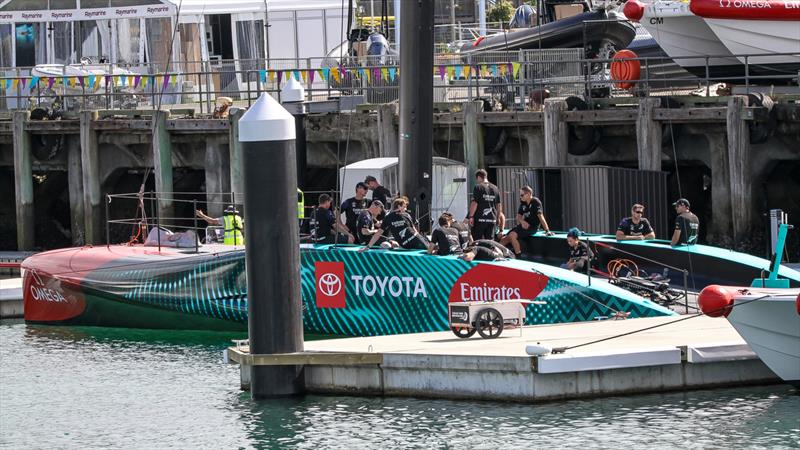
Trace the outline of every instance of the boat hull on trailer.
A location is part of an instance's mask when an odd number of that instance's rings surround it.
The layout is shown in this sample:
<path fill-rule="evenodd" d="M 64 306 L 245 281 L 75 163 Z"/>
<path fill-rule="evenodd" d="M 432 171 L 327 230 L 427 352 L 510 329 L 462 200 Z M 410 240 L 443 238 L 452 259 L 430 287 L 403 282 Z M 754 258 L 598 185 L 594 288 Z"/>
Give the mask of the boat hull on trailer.
<path fill-rule="evenodd" d="M 706 245 L 671 246 L 669 241 L 659 240 L 635 241 L 617 241 L 614 236 L 586 234 L 581 239 L 588 241 L 596 256 L 596 268 L 604 271 L 611 260 L 626 259 L 635 262 L 639 269 L 651 274 L 663 274 L 666 265 L 688 271 L 687 283 L 689 290 L 698 291 L 711 284 L 748 285 L 754 279 L 768 273 L 770 269 L 770 261 L 743 253 Z M 553 236 L 546 236 L 542 233 L 537 233 L 522 241 L 526 244 L 525 252 L 531 256 L 533 260 L 547 264 L 558 265 L 564 263 L 568 258 L 568 249 L 565 233 L 557 233 Z M 779 275 L 790 280 L 792 287 L 800 287 L 800 272 L 781 265 Z M 667 272 L 673 286 L 683 288 L 684 284 L 682 272 L 667 268 Z"/>
<path fill-rule="evenodd" d="M 448 330 L 447 303 L 453 301 L 517 298 L 536 298 L 547 303 L 528 307 L 526 321 L 531 324 L 571 322 L 610 316 L 615 311 L 629 312 L 632 317 L 671 315 L 671 311 L 601 280 L 590 281 L 584 276 L 560 269 L 524 261 L 508 261 L 489 263 L 468 263 L 452 257 L 434 257 L 419 251 L 395 251 L 375 250 L 359 254 L 356 247 L 340 247 L 303 245 L 301 251 L 301 283 L 305 330 L 312 333 L 359 336 Z M 28 323 L 89 325 L 146 328 L 222 330 L 245 330 L 247 322 L 247 293 L 244 249 L 204 246 L 199 254 L 180 249 L 133 246 L 75 248 L 41 253 L 25 260 L 23 264 L 25 318 Z"/>

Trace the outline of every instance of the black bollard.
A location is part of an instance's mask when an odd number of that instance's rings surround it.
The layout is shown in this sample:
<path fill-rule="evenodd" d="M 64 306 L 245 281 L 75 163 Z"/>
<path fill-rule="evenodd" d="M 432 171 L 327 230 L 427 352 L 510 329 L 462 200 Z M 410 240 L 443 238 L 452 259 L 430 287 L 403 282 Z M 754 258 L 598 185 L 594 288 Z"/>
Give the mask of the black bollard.
<path fill-rule="evenodd" d="M 295 135 L 295 121 L 292 115 L 268 94 L 264 93 L 239 120 L 239 140 L 242 144 L 244 191 L 248 304 L 248 328 L 251 354 L 277 354 L 303 351 L 303 339 L 300 276 L 299 230 L 296 211 L 297 185 Z M 251 397 L 257 399 L 300 394 L 304 389 L 303 366 L 251 366 Z"/>

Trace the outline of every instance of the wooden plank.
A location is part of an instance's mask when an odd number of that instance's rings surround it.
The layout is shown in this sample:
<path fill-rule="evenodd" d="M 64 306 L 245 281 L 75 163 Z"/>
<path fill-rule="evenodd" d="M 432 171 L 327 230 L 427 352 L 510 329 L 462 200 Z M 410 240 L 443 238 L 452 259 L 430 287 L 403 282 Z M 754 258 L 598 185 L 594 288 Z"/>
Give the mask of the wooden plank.
<path fill-rule="evenodd" d="M 660 103 L 659 99 L 653 98 L 642 98 L 639 104 L 639 112 L 636 123 L 638 166 L 640 170 L 651 170 L 656 171 L 661 170 L 661 158 L 662 124 L 653 120 L 653 111 Z"/>
<path fill-rule="evenodd" d="M 25 125 L 25 130 L 38 132 L 39 134 L 48 133 L 79 133 L 80 129 L 80 120 L 29 120 Z"/>
<path fill-rule="evenodd" d="M 496 112 L 485 112 L 478 114 L 478 122 L 483 125 L 489 126 L 496 125 L 508 126 L 508 125 L 531 126 L 531 125 L 540 126 L 543 124 L 543 113 L 538 111 L 524 111 L 514 112 L 498 111 Z"/>
<path fill-rule="evenodd" d="M 133 131 L 152 132 L 152 121 L 149 119 L 107 119 L 105 120 L 100 120 L 92 122 L 92 130 L 97 131 Z"/>
<path fill-rule="evenodd" d="M 189 132 L 199 132 L 206 133 L 213 132 L 228 133 L 230 126 L 228 119 L 172 119 L 167 121 L 166 130 L 184 133 Z"/>
<path fill-rule="evenodd" d="M 342 366 L 375 365 L 382 364 L 383 360 L 383 355 L 379 353 L 359 353 L 337 352 L 333 353 L 321 352 L 304 352 L 268 355 L 266 354 L 251 354 L 243 348 L 230 347 L 228 350 L 228 355 L 231 360 L 240 364 L 252 366 L 309 365 L 327 365 Z"/>
<path fill-rule="evenodd" d="M 0 122 L 0 134 L 13 134 L 13 123 L 11 122 L 4 121 Z"/>
<path fill-rule="evenodd" d="M 580 123 L 584 125 L 595 124 L 628 123 L 635 123 L 638 116 L 638 108 L 619 108 L 617 109 L 582 111 L 565 111 L 561 112 L 561 119 L 566 122 L 576 123 Z"/>

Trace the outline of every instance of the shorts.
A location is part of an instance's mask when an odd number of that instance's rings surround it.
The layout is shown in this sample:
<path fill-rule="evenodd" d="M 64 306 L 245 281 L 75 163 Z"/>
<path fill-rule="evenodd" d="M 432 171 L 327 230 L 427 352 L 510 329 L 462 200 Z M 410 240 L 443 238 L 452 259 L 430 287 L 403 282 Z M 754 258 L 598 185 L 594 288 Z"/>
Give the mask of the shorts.
<path fill-rule="evenodd" d="M 517 225 L 508 233 L 512 232 L 516 233 L 518 239 L 526 239 L 531 237 L 531 236 L 535 231 L 536 230 L 532 231 L 529 227 L 529 229 L 524 229 L 521 225 Z"/>
<path fill-rule="evenodd" d="M 405 249 L 413 249 L 426 250 L 428 247 L 424 239 L 419 235 L 417 235 L 405 243 L 401 243 L 401 247 Z"/>
<path fill-rule="evenodd" d="M 485 239 L 495 239 L 495 223 L 485 222 L 476 222 L 472 228 L 472 235 L 474 240 Z"/>

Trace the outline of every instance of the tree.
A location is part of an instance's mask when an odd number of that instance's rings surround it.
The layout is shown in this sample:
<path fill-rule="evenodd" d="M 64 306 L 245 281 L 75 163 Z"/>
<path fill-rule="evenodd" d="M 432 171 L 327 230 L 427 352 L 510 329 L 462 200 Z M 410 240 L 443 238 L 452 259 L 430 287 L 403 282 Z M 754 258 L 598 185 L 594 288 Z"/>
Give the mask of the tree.
<path fill-rule="evenodd" d="M 496 23 L 494 22 L 508 23 L 513 15 L 515 10 L 512 4 L 507 0 L 499 0 L 487 11 L 486 18 L 487 22 Z"/>

